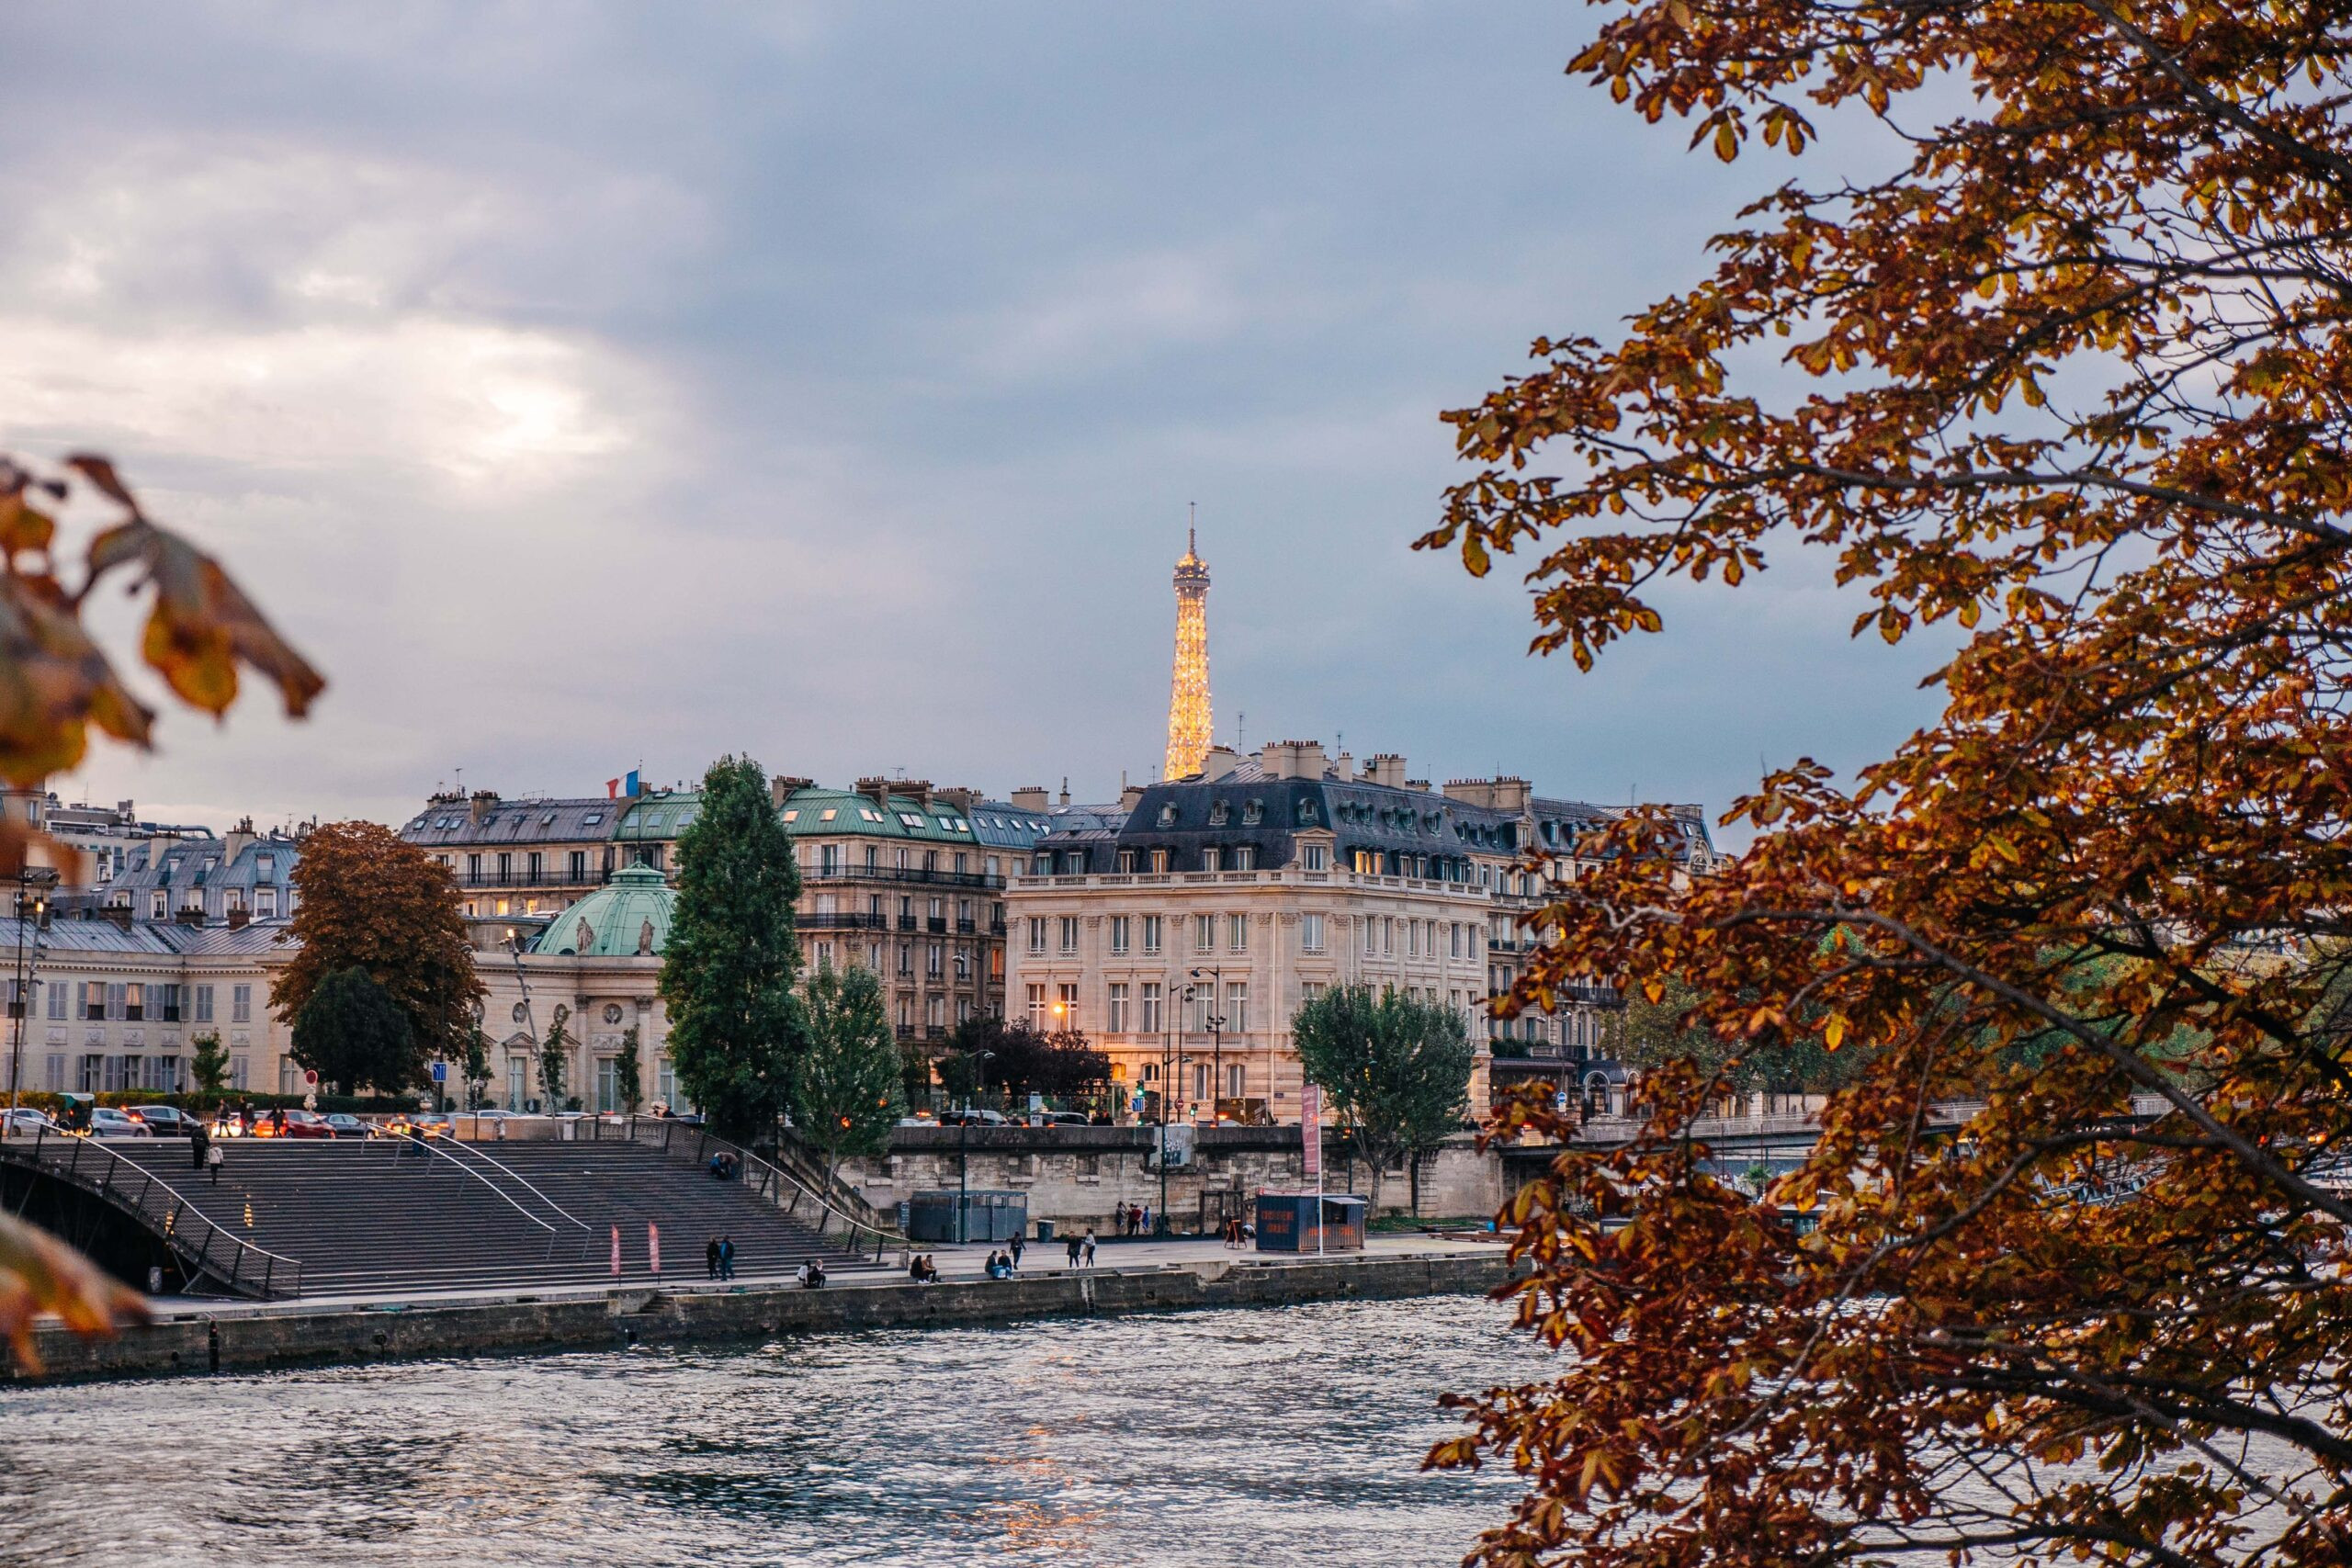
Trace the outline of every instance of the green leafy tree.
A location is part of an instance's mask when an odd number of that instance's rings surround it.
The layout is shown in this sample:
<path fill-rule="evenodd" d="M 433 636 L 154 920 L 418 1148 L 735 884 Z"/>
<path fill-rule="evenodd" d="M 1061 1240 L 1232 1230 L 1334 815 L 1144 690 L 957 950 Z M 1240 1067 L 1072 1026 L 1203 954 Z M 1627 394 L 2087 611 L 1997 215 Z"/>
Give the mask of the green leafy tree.
<path fill-rule="evenodd" d="M 792 910 L 801 887 L 790 841 L 771 804 L 765 775 L 756 761 L 729 757 L 714 763 L 704 777 L 700 810 L 677 840 L 679 901 L 665 948 L 661 987 L 672 1019 L 669 1046 L 679 1081 L 713 1125 L 725 1135 L 751 1139 L 773 1127 L 788 1104 L 792 1068 L 806 1032 L 795 988 L 800 962 Z"/>
<path fill-rule="evenodd" d="M 623 1032 L 620 1047 L 614 1059 L 614 1069 L 622 1108 L 633 1116 L 640 1107 L 643 1098 L 640 1081 L 641 1067 L 639 1030 L 632 1024 Z"/>
<path fill-rule="evenodd" d="M 877 978 L 862 965 L 839 972 L 822 963 L 805 987 L 806 1044 L 792 1065 L 792 1106 L 796 1129 L 823 1159 L 828 1191 L 844 1156 L 881 1153 L 906 1106 L 900 1077 L 901 1063 Z"/>
<path fill-rule="evenodd" d="M 424 1055 L 406 1015 L 390 993 L 363 969 L 356 965 L 329 972 L 317 985 L 294 1020 L 290 1055 L 299 1065 L 318 1073 L 321 1080 L 355 1093 L 364 1085 L 397 1094 L 424 1077 Z"/>
<path fill-rule="evenodd" d="M 217 1031 L 208 1031 L 192 1037 L 191 1073 L 199 1091 L 207 1096 L 219 1095 L 227 1086 L 230 1074 L 229 1055 Z"/>
<path fill-rule="evenodd" d="M 221 1031 L 206 1030 L 187 1043 L 195 1049 L 195 1055 L 188 1062 L 188 1072 L 195 1077 L 195 1089 L 209 1096 L 216 1096 L 228 1087 L 228 1052 L 221 1044 Z"/>
<path fill-rule="evenodd" d="M 569 1008 L 560 1005 L 555 1008 L 549 1027 L 538 1051 L 538 1078 L 547 1108 L 550 1112 L 563 1106 L 565 1095 L 565 1081 L 571 1044 L 565 1027 L 570 1016 Z"/>
<path fill-rule="evenodd" d="M 1378 1208 L 1383 1172 L 1396 1162 L 1416 1160 L 1460 1128 L 1468 1108 L 1467 1091 L 1476 1055 L 1461 1012 L 1387 989 L 1342 986 L 1326 990 L 1302 1006 L 1292 1021 L 1293 1040 L 1306 1078 L 1321 1087 L 1332 1110 L 1351 1130 L 1359 1154 L 1371 1168 L 1372 1203 Z"/>

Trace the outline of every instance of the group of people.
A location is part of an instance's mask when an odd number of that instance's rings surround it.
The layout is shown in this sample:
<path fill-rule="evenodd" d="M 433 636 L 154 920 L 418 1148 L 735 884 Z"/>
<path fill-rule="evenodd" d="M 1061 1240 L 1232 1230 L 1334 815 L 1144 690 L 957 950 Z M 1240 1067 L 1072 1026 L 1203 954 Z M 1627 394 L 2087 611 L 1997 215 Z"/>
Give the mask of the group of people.
<path fill-rule="evenodd" d="M 739 1169 L 738 1158 L 731 1154 L 723 1151 L 711 1156 L 707 1168 L 714 1180 L 729 1180 L 734 1179 Z"/>
<path fill-rule="evenodd" d="M 820 1288 L 825 1284 L 827 1277 L 820 1261 L 811 1258 L 800 1266 L 796 1271 L 795 1278 L 803 1288 L 811 1289 Z"/>
<path fill-rule="evenodd" d="M 712 1236 L 707 1245 L 706 1253 L 707 1277 L 713 1280 L 732 1280 L 735 1276 L 735 1246 L 730 1237 Z"/>
<path fill-rule="evenodd" d="M 914 1282 L 929 1284 L 936 1282 L 939 1277 L 934 1256 L 919 1254 L 911 1257 L 909 1265 L 909 1276 Z"/>
<path fill-rule="evenodd" d="M 1151 1234 L 1152 1223 L 1151 1212 L 1148 1204 L 1125 1204 L 1114 1210 L 1114 1219 L 1124 1235 L 1130 1238 Z"/>
<path fill-rule="evenodd" d="M 224 1104 L 217 1111 L 216 1123 L 220 1133 L 226 1134 L 233 1124 L 239 1135 L 251 1136 L 256 1124 L 268 1124 L 275 1134 L 283 1135 L 286 1124 L 286 1111 L 283 1106 L 257 1113 L 250 1100 L 244 1100 L 232 1108 Z"/>
<path fill-rule="evenodd" d="M 1097 1241 L 1094 1230 L 1091 1226 L 1080 1235 L 1073 1235 L 1066 1239 L 1066 1254 L 1068 1266 L 1091 1268 L 1095 1262 Z"/>
<path fill-rule="evenodd" d="M 196 1125 L 190 1140 L 193 1169 L 198 1172 L 209 1171 L 212 1183 L 217 1186 L 224 1153 L 213 1137 L 207 1124 L 199 1121 Z"/>
<path fill-rule="evenodd" d="M 985 1277 L 991 1279 L 1010 1279 L 1017 1269 L 1026 1247 L 1025 1238 L 1018 1234 L 1010 1240 L 1007 1249 L 1002 1252 L 992 1250 L 985 1265 Z"/>

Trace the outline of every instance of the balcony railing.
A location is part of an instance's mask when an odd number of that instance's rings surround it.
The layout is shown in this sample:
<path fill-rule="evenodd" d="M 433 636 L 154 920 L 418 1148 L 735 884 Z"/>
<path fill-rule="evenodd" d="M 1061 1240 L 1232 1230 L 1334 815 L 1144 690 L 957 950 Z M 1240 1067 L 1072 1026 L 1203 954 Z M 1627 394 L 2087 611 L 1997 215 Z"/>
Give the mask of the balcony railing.
<path fill-rule="evenodd" d="M 926 919 L 926 930 L 933 933 L 944 933 L 948 928 L 945 917 L 933 916 Z"/>
<path fill-rule="evenodd" d="M 999 888 L 1004 886 L 1004 876 L 979 873 L 844 864 L 836 863 L 829 866 L 820 860 L 814 867 L 804 872 L 804 881 L 863 881 L 984 888 Z"/>
<path fill-rule="evenodd" d="M 479 872 L 453 871 L 451 875 L 460 889 L 523 889 L 591 887 L 609 882 L 616 872 L 592 865 L 572 875 L 568 870 L 544 869 L 535 874 L 526 869 L 500 873 L 494 869 Z"/>
<path fill-rule="evenodd" d="M 801 929 L 816 931 L 828 930 L 888 930 L 890 924 L 889 916 L 851 911 L 825 911 L 796 915 L 796 923 Z"/>

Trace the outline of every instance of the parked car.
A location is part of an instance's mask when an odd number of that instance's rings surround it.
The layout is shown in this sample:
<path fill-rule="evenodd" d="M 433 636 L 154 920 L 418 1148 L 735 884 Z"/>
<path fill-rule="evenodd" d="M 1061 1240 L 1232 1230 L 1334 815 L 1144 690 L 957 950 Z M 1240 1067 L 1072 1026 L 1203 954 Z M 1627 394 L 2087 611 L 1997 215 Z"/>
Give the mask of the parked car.
<path fill-rule="evenodd" d="M 1090 1125 L 1090 1119 L 1086 1112 L 1066 1111 L 1031 1112 L 1026 1119 L 1028 1126 L 1036 1127 L 1084 1126 Z"/>
<path fill-rule="evenodd" d="M 155 1134 L 149 1127 L 122 1111 L 110 1107 L 97 1107 L 91 1111 L 90 1135 L 96 1138 L 152 1137 Z"/>
<path fill-rule="evenodd" d="M 338 1138 L 349 1137 L 363 1138 L 371 1135 L 372 1130 L 368 1124 L 356 1116 L 347 1113 L 328 1113 L 323 1118 L 330 1130 L 330 1135 Z"/>
<path fill-rule="evenodd" d="M 20 1108 L 13 1112 L 0 1111 L 0 1122 L 8 1127 L 10 1135 L 21 1136 L 58 1130 L 57 1124 L 41 1111 L 28 1108 Z"/>
<path fill-rule="evenodd" d="M 1001 1112 L 987 1109 L 966 1108 L 941 1112 L 939 1120 L 942 1126 L 999 1126 L 1007 1124 L 1007 1118 Z"/>
<path fill-rule="evenodd" d="M 199 1124 L 198 1118 L 175 1107 L 165 1105 L 148 1105 L 126 1109 L 127 1112 L 134 1121 L 142 1122 L 155 1136 L 192 1137 Z"/>

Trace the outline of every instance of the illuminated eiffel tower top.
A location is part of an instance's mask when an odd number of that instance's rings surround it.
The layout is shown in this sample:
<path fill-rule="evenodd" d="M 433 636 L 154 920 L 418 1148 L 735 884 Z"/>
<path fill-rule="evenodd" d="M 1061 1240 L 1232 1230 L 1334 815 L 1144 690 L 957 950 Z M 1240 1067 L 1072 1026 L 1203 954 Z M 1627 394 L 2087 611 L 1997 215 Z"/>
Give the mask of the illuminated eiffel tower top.
<path fill-rule="evenodd" d="M 1213 736 L 1205 621 L 1205 602 L 1210 583 L 1208 569 L 1196 554 L 1196 531 L 1188 528 L 1188 548 L 1174 569 L 1177 617 L 1167 750 L 1162 778 L 1179 779 L 1202 772 Z"/>

